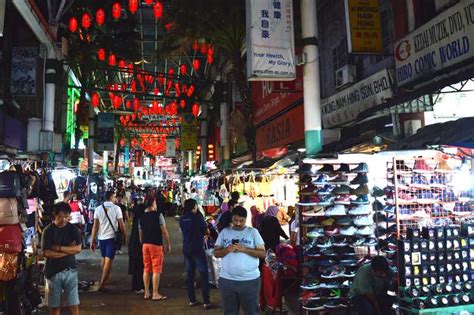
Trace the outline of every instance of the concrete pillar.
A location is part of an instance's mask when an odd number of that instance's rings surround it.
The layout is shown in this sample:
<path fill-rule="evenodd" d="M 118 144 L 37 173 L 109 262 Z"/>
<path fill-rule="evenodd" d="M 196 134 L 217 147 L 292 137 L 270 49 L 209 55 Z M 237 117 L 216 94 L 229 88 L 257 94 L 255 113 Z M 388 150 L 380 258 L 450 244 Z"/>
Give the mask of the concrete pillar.
<path fill-rule="evenodd" d="M 322 150 L 322 130 L 321 111 L 320 88 L 319 60 L 318 41 L 318 34 L 317 15 L 316 0 L 301 0 L 302 32 L 304 47 L 303 52 L 305 56 L 304 75 L 303 79 L 304 89 L 304 109 L 305 139 L 306 153 L 309 155 L 314 155 Z"/>
<path fill-rule="evenodd" d="M 220 116 L 221 124 L 220 141 L 222 149 L 223 155 L 221 166 L 223 168 L 228 168 L 230 165 L 230 152 L 229 129 L 229 108 L 227 102 L 222 102 L 220 105 Z"/>
<path fill-rule="evenodd" d="M 92 106 L 89 106 L 89 136 L 87 145 L 89 150 L 88 151 L 88 174 L 91 175 L 93 174 L 94 149 L 95 137 L 95 113 Z"/>
<path fill-rule="evenodd" d="M 54 123 L 55 101 L 55 92 L 56 84 L 50 81 L 46 81 L 45 88 L 44 100 L 43 105 L 43 131 L 54 131 Z M 47 49 L 47 60 L 55 60 L 55 52 L 51 49 Z M 52 75 L 56 74 L 55 68 L 50 66 L 46 68 L 46 75 Z"/>
<path fill-rule="evenodd" d="M 200 128 L 201 132 L 200 133 L 201 139 L 200 144 L 201 142 L 201 165 L 200 169 L 202 173 L 206 173 L 207 171 L 206 167 L 207 159 L 208 131 L 208 114 L 207 116 L 208 110 L 208 104 L 201 106 L 201 116 L 200 116 L 202 119 L 200 124 Z"/>

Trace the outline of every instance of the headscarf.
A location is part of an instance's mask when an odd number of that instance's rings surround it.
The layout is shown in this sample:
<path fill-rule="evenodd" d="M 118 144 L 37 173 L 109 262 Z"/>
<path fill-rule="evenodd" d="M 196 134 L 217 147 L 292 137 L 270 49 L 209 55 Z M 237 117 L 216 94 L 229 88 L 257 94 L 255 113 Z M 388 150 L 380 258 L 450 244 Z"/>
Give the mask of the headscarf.
<path fill-rule="evenodd" d="M 252 219 L 252 226 L 255 227 L 256 225 L 256 218 L 260 213 L 260 212 L 255 205 L 250 208 Z"/>
<path fill-rule="evenodd" d="M 268 207 L 265 213 L 265 216 L 268 216 L 277 217 L 278 211 L 279 213 L 279 208 L 276 206 L 272 206 Z"/>

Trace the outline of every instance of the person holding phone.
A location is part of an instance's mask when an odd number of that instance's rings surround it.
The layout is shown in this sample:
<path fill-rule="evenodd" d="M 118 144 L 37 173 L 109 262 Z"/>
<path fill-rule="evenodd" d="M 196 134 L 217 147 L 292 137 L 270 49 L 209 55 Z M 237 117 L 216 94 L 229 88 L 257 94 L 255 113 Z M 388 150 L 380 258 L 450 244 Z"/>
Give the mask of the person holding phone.
<path fill-rule="evenodd" d="M 220 233 L 216 242 L 214 256 L 222 259 L 219 284 L 224 310 L 224 314 L 238 314 L 241 307 L 245 315 L 253 315 L 259 314 L 258 297 L 260 286 L 259 258 L 265 258 L 265 245 L 263 240 L 258 231 L 254 228 L 246 226 L 247 212 L 245 208 L 238 206 L 232 210 L 232 227 L 224 228 Z"/>

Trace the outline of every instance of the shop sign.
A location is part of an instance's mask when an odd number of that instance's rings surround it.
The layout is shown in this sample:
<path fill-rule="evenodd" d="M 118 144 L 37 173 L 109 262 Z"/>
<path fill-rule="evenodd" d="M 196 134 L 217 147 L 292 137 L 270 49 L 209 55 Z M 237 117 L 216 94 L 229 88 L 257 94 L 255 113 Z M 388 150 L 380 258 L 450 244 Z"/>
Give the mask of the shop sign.
<path fill-rule="evenodd" d="M 197 146 L 197 136 L 198 124 L 196 119 L 190 114 L 185 114 L 183 118 L 181 125 L 181 150 L 186 151 L 192 151 L 196 150 Z"/>
<path fill-rule="evenodd" d="M 176 143 L 174 138 L 167 138 L 166 141 L 166 152 L 165 156 L 169 158 L 175 157 L 176 153 Z"/>
<path fill-rule="evenodd" d="M 384 69 L 340 92 L 332 96 L 321 101 L 322 115 L 323 124 L 324 128 L 330 128 L 336 126 L 355 120 L 360 113 L 383 103 L 387 99 L 393 97 L 392 82 L 389 70 Z"/>
<path fill-rule="evenodd" d="M 381 19 L 379 0 L 345 0 L 346 22 L 348 46 L 349 53 L 383 53 L 383 45 Z"/>
<path fill-rule="evenodd" d="M 98 116 L 97 140 L 97 151 L 114 151 L 115 121 L 115 115 L 112 113 L 99 113 Z"/>
<path fill-rule="evenodd" d="M 254 125 L 258 125 L 263 121 L 280 112 L 292 104 L 299 101 L 304 97 L 303 90 L 303 77 L 302 73 L 303 71 L 302 67 L 297 67 L 297 73 L 296 80 L 292 81 L 271 81 L 251 82 L 251 95 L 253 115 L 253 121 Z"/>
<path fill-rule="evenodd" d="M 261 152 L 261 151 L 287 145 L 295 142 L 304 139 L 304 106 L 301 104 L 283 115 L 257 129 L 256 141 L 257 143 L 257 151 Z"/>
<path fill-rule="evenodd" d="M 294 34 L 293 25 L 293 7 L 292 0 L 246 0 L 247 49 L 247 70 L 249 80 L 292 80 L 296 77 L 295 68 Z"/>
<path fill-rule="evenodd" d="M 13 47 L 11 63 L 11 85 L 10 83 L 11 94 L 16 95 L 23 95 L 34 96 L 36 93 L 36 83 L 37 73 L 36 71 L 38 55 L 38 47 Z"/>
<path fill-rule="evenodd" d="M 454 66 L 474 56 L 474 0 L 461 0 L 459 3 L 444 11 L 427 23 L 417 29 L 400 40 L 395 45 L 394 55 L 396 62 L 396 79 L 400 87 L 414 81 L 426 78 L 434 79 L 433 74 L 449 67 Z"/>

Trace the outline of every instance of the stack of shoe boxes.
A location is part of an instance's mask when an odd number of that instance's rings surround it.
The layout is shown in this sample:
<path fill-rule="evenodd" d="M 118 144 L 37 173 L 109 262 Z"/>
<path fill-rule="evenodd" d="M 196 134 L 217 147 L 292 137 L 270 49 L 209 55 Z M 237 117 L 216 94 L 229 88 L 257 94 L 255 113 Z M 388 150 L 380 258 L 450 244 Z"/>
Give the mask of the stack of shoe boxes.
<path fill-rule="evenodd" d="M 470 229 L 466 226 L 451 225 L 447 226 L 425 227 L 421 230 L 414 228 L 407 228 L 407 237 L 398 241 L 399 266 L 401 302 L 401 307 L 419 309 L 458 306 L 464 304 L 471 304 L 474 299 L 474 293 L 471 289 L 471 281 L 474 281 L 474 246 L 471 251 L 470 244 L 474 245 L 474 229 Z"/>

